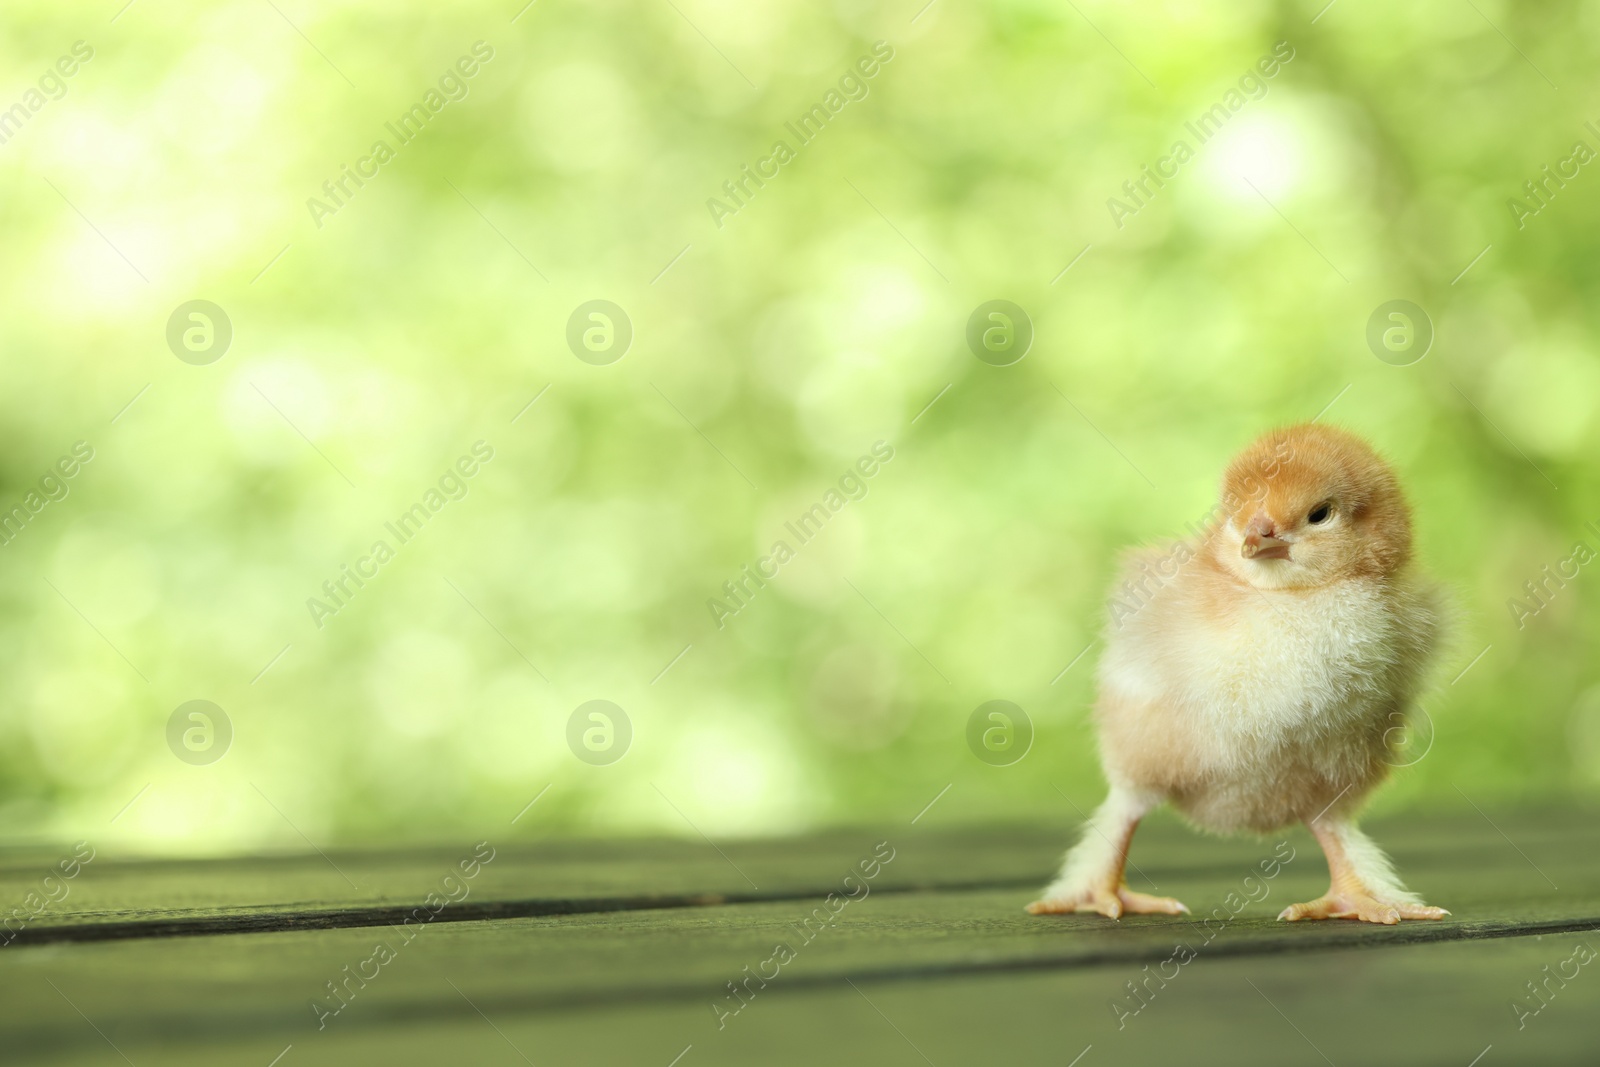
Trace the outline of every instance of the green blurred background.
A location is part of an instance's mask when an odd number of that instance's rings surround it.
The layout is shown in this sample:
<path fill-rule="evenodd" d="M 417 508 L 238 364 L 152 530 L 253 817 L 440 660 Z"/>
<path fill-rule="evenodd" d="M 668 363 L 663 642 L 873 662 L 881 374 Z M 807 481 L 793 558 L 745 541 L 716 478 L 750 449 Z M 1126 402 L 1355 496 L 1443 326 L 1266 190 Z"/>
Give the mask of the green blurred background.
<path fill-rule="evenodd" d="M 78 440 L 94 455 L 0 552 L 0 834 L 10 843 L 68 836 L 156 851 L 218 851 L 376 840 L 623 832 L 734 835 L 912 818 L 948 786 L 926 822 L 1077 818 L 1102 792 L 1087 715 L 1106 587 L 1123 546 L 1177 536 L 1210 506 L 1222 464 L 1264 427 L 1318 415 L 1367 435 L 1395 461 L 1414 499 L 1423 560 L 1456 591 L 1462 620 L 1426 705 L 1434 727 L 1378 806 L 1523 800 L 1600 785 L 1600 576 L 1585 568 L 1521 628 L 1506 603 L 1582 540 L 1600 549 L 1595 323 L 1600 177 L 1587 165 L 1520 227 L 1507 202 L 1592 134 L 1600 4 L 1111 4 L 680 0 L 426 4 L 114 2 L 6 5 L 0 108 L 23 105 L 0 152 L 0 509 L 19 505 Z M 706 605 L 879 440 L 894 458 L 721 630 Z M 494 457 L 320 629 L 306 606 L 480 440 Z M 1106 205 L 1282 40 L 1294 56 L 1120 229 Z M 1024 307 L 1037 333 L 1026 359 L 1005 368 L 979 362 L 963 340 L 972 309 L 997 297 Z M 1017 702 L 1038 734 L 1020 763 L 989 767 L 966 747 L 967 717 L 991 698 Z M 1370 314 L 1393 298 L 1423 306 L 1437 334 L 1421 362 L 1390 366 L 1364 340 Z M 568 749 L 568 717 L 591 698 L 625 708 L 634 738 L 620 762 L 594 767 Z M 593 298 L 624 308 L 634 336 L 621 361 L 592 366 L 567 348 L 568 316 Z M 213 300 L 232 321 L 232 345 L 208 366 L 179 361 L 164 337 L 174 308 Z M 221 760 L 191 766 L 168 749 L 168 718 L 196 698 L 222 707 L 234 734 Z M 786 130 L 882 40 L 894 54 L 807 146 Z M 386 129 L 481 40 L 493 54 L 403 147 Z M 719 227 L 705 202 L 782 139 L 797 155 Z M 396 155 L 319 226 L 306 203 L 382 138 Z M 58 84 L 47 76 L 79 40 L 94 53 Z"/>

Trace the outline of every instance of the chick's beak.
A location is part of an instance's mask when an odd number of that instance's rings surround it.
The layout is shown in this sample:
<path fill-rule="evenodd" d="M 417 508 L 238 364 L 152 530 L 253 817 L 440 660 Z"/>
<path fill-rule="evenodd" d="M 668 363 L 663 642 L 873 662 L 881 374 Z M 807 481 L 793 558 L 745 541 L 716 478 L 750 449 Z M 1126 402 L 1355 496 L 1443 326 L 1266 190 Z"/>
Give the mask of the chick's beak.
<path fill-rule="evenodd" d="M 1240 555 L 1246 559 L 1290 559 L 1290 543 L 1275 536 L 1275 527 L 1271 519 L 1264 514 L 1258 513 L 1247 525 Z"/>

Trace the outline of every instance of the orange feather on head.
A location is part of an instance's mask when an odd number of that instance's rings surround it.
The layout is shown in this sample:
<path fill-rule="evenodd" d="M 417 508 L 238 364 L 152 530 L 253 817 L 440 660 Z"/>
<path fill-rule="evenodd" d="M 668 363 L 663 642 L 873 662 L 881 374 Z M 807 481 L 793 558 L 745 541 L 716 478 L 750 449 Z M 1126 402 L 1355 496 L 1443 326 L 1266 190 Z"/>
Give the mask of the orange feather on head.
<path fill-rule="evenodd" d="M 1257 439 L 1228 465 L 1222 483 L 1222 499 L 1228 512 L 1215 543 L 1217 563 L 1254 586 L 1284 589 L 1313 587 L 1347 577 L 1386 578 L 1402 570 L 1411 557 L 1411 520 L 1408 506 L 1393 470 L 1367 443 L 1343 429 L 1307 423 L 1274 430 Z M 1263 537 L 1272 543 L 1264 553 L 1259 546 Z"/>

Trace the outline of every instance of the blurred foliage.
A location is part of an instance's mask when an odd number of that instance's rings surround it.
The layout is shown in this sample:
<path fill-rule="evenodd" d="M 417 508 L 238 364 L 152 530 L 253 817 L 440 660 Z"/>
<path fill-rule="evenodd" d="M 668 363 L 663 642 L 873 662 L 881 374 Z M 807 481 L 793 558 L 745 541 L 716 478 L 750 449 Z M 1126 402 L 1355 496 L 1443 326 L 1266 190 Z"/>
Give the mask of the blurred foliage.
<path fill-rule="evenodd" d="M 1582 540 L 1600 549 L 1595 332 L 1600 176 L 1586 165 L 1520 226 L 1507 202 L 1586 142 L 1600 5 L 1418 4 L 1109 4 L 697 0 L 598 2 L 172 4 L 7 4 L 1 107 L 24 106 L 1 149 L 0 507 L 19 505 L 78 440 L 94 455 L 0 552 L 0 826 L 9 840 L 72 835 L 167 850 L 585 831 L 767 833 L 832 822 L 907 822 L 949 783 L 926 821 L 1076 817 L 1102 790 L 1086 716 L 1107 583 L 1123 546 L 1177 536 L 1208 509 L 1225 459 L 1266 426 L 1318 415 L 1366 434 L 1397 463 L 1414 498 L 1423 559 L 1456 590 L 1463 617 L 1429 700 L 1433 747 L 1380 794 L 1385 807 L 1593 790 L 1600 777 L 1600 575 L 1586 567 L 1520 628 L 1506 603 Z M 720 630 L 706 606 L 880 440 L 895 456 Z M 306 606 L 480 440 L 494 457 L 320 629 Z M 1107 205 L 1283 40 L 1294 56 L 1120 228 Z M 981 764 L 964 743 L 968 715 L 990 698 L 1016 701 L 1038 728 L 1031 752 L 1009 768 Z M 1009 368 L 978 362 L 962 338 L 970 312 L 994 297 L 1025 307 L 1037 331 L 1031 352 Z M 1437 334 L 1421 362 L 1393 367 L 1367 349 L 1368 315 L 1396 297 L 1425 307 Z M 625 708 L 635 735 L 621 762 L 591 767 L 567 749 L 572 709 L 597 697 Z M 621 362 L 590 366 L 567 349 L 567 317 L 592 298 L 623 306 L 635 335 Z M 235 736 L 220 762 L 191 767 L 168 751 L 168 717 L 195 698 L 224 708 Z M 210 366 L 179 362 L 164 338 L 174 308 L 214 300 L 232 320 L 232 347 Z M 494 53 L 408 144 L 386 131 L 480 40 Z M 880 42 L 894 53 L 808 145 L 786 131 Z M 796 154 L 718 226 L 706 203 L 780 141 Z M 320 221 L 306 203 L 382 138 L 395 155 Z M 81 40 L 94 52 L 56 91 L 48 73 Z"/>

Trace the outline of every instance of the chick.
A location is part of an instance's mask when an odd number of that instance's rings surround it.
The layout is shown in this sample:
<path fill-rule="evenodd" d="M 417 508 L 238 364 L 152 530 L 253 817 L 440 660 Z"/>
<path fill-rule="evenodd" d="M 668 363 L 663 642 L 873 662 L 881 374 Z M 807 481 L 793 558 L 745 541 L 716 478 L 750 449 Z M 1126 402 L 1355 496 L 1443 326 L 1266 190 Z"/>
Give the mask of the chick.
<path fill-rule="evenodd" d="M 1355 812 L 1390 770 L 1388 738 L 1403 726 L 1439 638 L 1442 592 L 1412 567 L 1410 513 L 1393 472 L 1364 441 L 1343 430 L 1308 423 L 1267 433 L 1228 466 L 1213 519 L 1194 542 L 1136 551 L 1126 561 L 1100 667 L 1096 720 L 1109 794 L 1031 913 L 1188 913 L 1180 901 L 1132 891 L 1122 873 L 1133 833 L 1144 814 L 1166 801 L 1206 831 L 1267 833 L 1304 821 L 1326 853 L 1332 883 L 1324 896 L 1283 910 L 1280 920 L 1344 918 L 1388 924 L 1447 915 L 1402 887 L 1382 850 L 1356 827 Z"/>

